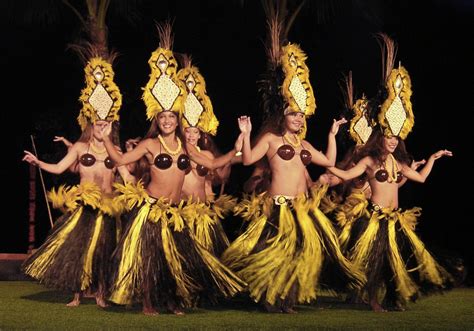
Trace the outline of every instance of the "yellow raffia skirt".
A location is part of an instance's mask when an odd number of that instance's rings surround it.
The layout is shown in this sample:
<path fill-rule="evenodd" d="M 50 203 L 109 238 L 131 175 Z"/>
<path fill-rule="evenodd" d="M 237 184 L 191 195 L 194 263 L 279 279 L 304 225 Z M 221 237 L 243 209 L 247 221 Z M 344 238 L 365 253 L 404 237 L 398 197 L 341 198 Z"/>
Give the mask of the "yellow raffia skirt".
<path fill-rule="evenodd" d="M 89 288 L 96 291 L 98 284 L 107 287 L 108 277 L 109 261 L 116 244 L 116 219 L 121 210 L 114 201 L 112 196 L 103 194 L 98 186 L 92 183 L 84 183 L 79 185 L 70 187 L 61 186 L 57 191 L 53 189 L 48 195 L 54 207 L 59 209 L 64 213 L 55 223 L 49 236 L 40 248 L 24 262 L 22 269 L 26 274 L 36 279 L 47 286 L 75 292 L 79 292 Z"/>
<path fill-rule="evenodd" d="M 185 209 L 188 213 L 184 216 L 197 241 L 207 250 L 216 257 L 220 257 L 225 250 L 229 247 L 229 240 L 224 230 L 221 222 L 228 213 L 232 212 L 238 200 L 228 195 L 220 195 L 217 199 L 204 202 L 196 202 L 189 199 L 185 204 L 190 207 Z"/>
<path fill-rule="evenodd" d="M 321 273 L 328 263 L 340 270 L 339 274 L 349 286 L 360 288 L 364 283 L 365 279 L 363 274 L 351 265 L 340 251 L 336 233 L 330 221 L 319 209 L 319 204 L 326 191 L 319 188 L 310 192 L 309 197 L 303 194 L 291 200 L 285 200 L 272 197 L 265 193 L 249 196 L 245 199 L 235 208 L 236 214 L 241 215 L 245 220 L 250 222 L 246 231 L 234 241 L 222 256 L 222 261 L 238 274 L 241 278 L 247 282 L 250 295 L 254 300 L 274 305 L 280 302 L 305 303 L 315 299 L 318 287 L 321 286 Z"/>
<path fill-rule="evenodd" d="M 369 217 L 369 213 L 368 209 L 369 202 L 367 199 L 363 190 L 353 189 L 351 193 L 342 204 L 337 205 L 333 212 L 334 218 L 336 220 L 339 231 L 339 240 L 343 253 L 348 257 L 348 246 L 352 227 L 357 220 L 364 217 Z"/>
<path fill-rule="evenodd" d="M 352 262 L 366 272 L 367 282 L 364 294 L 371 296 L 385 297 L 385 305 L 397 305 L 404 304 L 409 300 L 415 300 L 420 295 L 449 288 L 453 281 L 451 276 L 435 260 L 415 232 L 417 220 L 421 213 L 421 208 L 413 208 L 408 210 L 385 208 L 369 203 L 367 207 L 345 215 L 359 216 L 361 217 L 346 220 L 351 223 L 350 229 L 344 239 Z M 367 204 L 360 202 L 356 207 Z"/>
<path fill-rule="evenodd" d="M 211 297 L 220 296 L 230 297 L 243 289 L 245 285 L 233 272 L 222 264 L 198 242 L 189 227 L 186 218 L 202 207 L 193 203 L 188 204 L 183 201 L 177 205 L 172 205 L 163 198 L 156 199 L 149 196 L 140 182 L 138 184 L 116 185 L 121 194 L 119 198 L 129 212 L 130 219 L 116 250 L 113 257 L 113 264 L 112 287 L 110 300 L 118 304 L 129 304 L 143 300 L 144 295 L 148 293 L 154 305 L 190 307 L 196 303 L 198 297 L 207 296 Z"/>

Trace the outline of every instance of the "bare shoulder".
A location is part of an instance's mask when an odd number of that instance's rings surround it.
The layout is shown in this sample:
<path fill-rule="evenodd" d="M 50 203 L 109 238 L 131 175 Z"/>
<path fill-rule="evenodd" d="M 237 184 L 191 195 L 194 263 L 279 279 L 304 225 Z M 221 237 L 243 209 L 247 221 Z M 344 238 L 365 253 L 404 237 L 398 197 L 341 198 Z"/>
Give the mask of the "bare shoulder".
<path fill-rule="evenodd" d="M 153 149 L 153 146 L 159 147 L 160 145 L 159 139 L 147 138 L 142 140 L 138 143 L 137 147 L 144 147 L 148 150 Z"/>
<path fill-rule="evenodd" d="M 370 156 L 366 156 L 360 160 L 359 163 L 361 163 L 371 168 L 373 168 L 375 164 L 375 160 Z"/>
<path fill-rule="evenodd" d="M 274 141 L 278 139 L 281 139 L 281 136 L 277 135 L 274 133 L 267 132 L 269 133 L 265 133 L 260 139 L 260 141 L 266 142 L 270 142 Z"/>
<path fill-rule="evenodd" d="M 159 140 L 158 139 L 150 138 L 144 138 L 146 139 L 142 139 L 139 143 L 140 144 L 146 144 L 155 143 L 159 143 Z"/>
<path fill-rule="evenodd" d="M 268 132 L 266 133 L 261 137 L 263 138 L 270 139 L 274 139 L 280 137 L 280 136 L 272 132 Z"/>
<path fill-rule="evenodd" d="M 71 150 L 81 151 L 86 150 L 88 149 L 89 145 L 88 143 L 84 142 L 77 141 L 72 145 Z"/>
<path fill-rule="evenodd" d="M 75 142 L 73 145 L 73 147 L 80 148 L 86 147 L 90 144 L 85 142 L 79 141 Z"/>
<path fill-rule="evenodd" d="M 303 147 L 310 147 L 314 148 L 314 146 L 308 141 L 304 139 L 305 140 L 302 140 Z"/>

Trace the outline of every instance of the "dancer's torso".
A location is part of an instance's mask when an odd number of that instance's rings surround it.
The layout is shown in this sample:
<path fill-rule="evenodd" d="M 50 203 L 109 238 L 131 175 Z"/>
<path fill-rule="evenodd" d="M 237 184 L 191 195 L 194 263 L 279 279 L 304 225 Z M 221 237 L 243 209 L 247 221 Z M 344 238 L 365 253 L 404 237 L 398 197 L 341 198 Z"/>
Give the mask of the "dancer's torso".
<path fill-rule="evenodd" d="M 89 143 L 81 143 L 81 145 L 77 162 L 77 167 L 80 177 L 80 183 L 91 182 L 97 184 L 104 193 L 111 193 L 113 190 L 113 185 L 115 178 L 115 173 L 116 169 L 115 164 L 111 159 L 106 152 L 102 153 L 98 153 L 91 149 Z"/>
<path fill-rule="evenodd" d="M 185 172 L 189 165 L 190 160 L 183 148 L 172 155 L 165 150 L 157 139 L 151 139 L 146 156 L 147 160 L 150 165 L 150 182 L 147 187 L 147 191 L 151 196 L 156 198 L 165 197 L 172 203 L 177 203 L 180 201 L 181 191 L 184 180 Z"/>
<path fill-rule="evenodd" d="M 268 191 L 270 195 L 277 195 L 296 196 L 307 191 L 306 166 L 311 160 L 311 154 L 303 147 L 308 143 L 304 142 L 299 146 L 295 147 L 284 142 L 281 136 L 273 135 L 272 133 L 269 143 L 269 148 L 266 155 L 268 159 L 272 173 L 272 178 L 270 187 Z"/>
<path fill-rule="evenodd" d="M 398 208 L 398 194 L 399 184 L 403 177 L 400 170 L 393 174 L 391 179 L 382 172 L 388 171 L 379 165 L 372 159 L 370 165 L 367 170 L 367 173 L 371 190 L 371 201 L 377 205 L 383 207 Z M 397 162 L 397 169 L 402 169 L 402 165 Z"/>
<path fill-rule="evenodd" d="M 209 169 L 201 165 L 196 164 L 195 162 L 191 161 L 191 166 L 186 170 L 186 174 L 185 176 L 181 194 L 181 199 L 186 199 L 192 197 L 194 201 L 198 200 L 203 202 L 206 201 L 206 178 L 209 173 Z M 205 154 L 209 157 L 213 157 L 211 153 L 207 151 L 200 151 Z"/>

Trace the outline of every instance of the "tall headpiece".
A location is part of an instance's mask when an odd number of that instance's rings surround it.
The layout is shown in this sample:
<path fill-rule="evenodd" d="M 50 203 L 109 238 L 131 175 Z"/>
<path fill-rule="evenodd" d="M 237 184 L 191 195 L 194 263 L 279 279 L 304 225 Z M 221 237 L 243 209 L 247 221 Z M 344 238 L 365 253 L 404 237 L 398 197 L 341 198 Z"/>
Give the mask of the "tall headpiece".
<path fill-rule="evenodd" d="M 115 121 L 119 121 L 119 112 L 122 102 L 122 97 L 118 87 L 113 80 L 114 76 L 114 72 L 111 64 L 101 57 L 92 57 L 87 63 L 86 67 L 84 68 L 85 74 L 86 87 L 82 91 L 79 100 L 82 102 L 83 106 L 77 119 L 83 131 L 89 122 L 94 123 L 98 120 Z"/>
<path fill-rule="evenodd" d="M 345 77 L 345 86 L 342 86 L 346 107 L 352 114 L 351 115 L 349 130 L 350 137 L 352 138 L 357 145 L 364 145 L 369 138 L 373 130 L 373 122 L 369 115 L 368 107 L 369 105 L 368 99 L 364 95 L 354 103 L 354 91 L 352 79 L 352 72 L 350 71 L 348 76 Z"/>
<path fill-rule="evenodd" d="M 288 21 L 287 25 L 283 27 L 287 12 L 274 8 L 270 1 L 264 8 L 267 15 L 268 34 L 266 51 L 268 59 L 267 72 L 264 78 L 260 83 L 260 90 L 263 95 L 263 105 L 266 118 L 273 116 L 282 116 L 275 112 L 283 112 L 283 115 L 293 112 L 302 112 L 306 117 L 315 113 L 316 104 L 313 90 L 309 80 L 309 70 L 305 63 L 307 58 L 305 54 L 298 45 L 287 42 L 287 36 L 289 29 L 297 14 L 302 9 L 302 4 L 297 8 Z M 299 136 L 304 139 L 306 133 L 306 120 Z"/>
<path fill-rule="evenodd" d="M 404 140 L 412 129 L 414 123 L 414 116 L 410 99 L 412 94 L 410 77 L 407 71 L 404 67 L 400 66 L 396 69 L 393 69 L 396 47 L 394 41 L 384 34 L 381 34 L 381 43 L 383 62 L 385 65 L 384 77 L 385 85 L 388 95 L 384 102 L 382 103 L 380 112 L 378 116 L 378 120 L 383 130 L 385 136 L 397 136 Z"/>
<path fill-rule="evenodd" d="M 114 74 L 112 64 L 117 54 L 109 51 L 107 43 L 107 27 L 105 23 L 106 12 L 108 8 L 108 0 L 97 0 L 96 2 L 92 1 L 86 1 L 89 15 L 85 20 L 78 14 L 84 24 L 84 28 L 88 36 L 88 41 L 83 40 L 78 43 L 70 46 L 79 54 L 81 59 L 85 64 L 85 69 L 84 67 L 86 87 L 82 89 L 81 94 L 79 99 L 82 104 L 82 108 L 77 119 L 82 130 L 86 128 L 88 122 L 93 123 L 99 120 L 114 121 L 119 121 L 119 110 L 122 104 L 122 96 L 119 89 L 113 80 Z"/>
<path fill-rule="evenodd" d="M 288 106 L 284 111 L 285 115 L 291 112 L 300 112 L 305 114 L 306 117 L 314 114 L 316 107 L 315 99 L 312 87 L 309 81 L 309 70 L 305 63 L 307 57 L 298 45 L 290 43 L 282 48 L 281 63 L 285 78 L 281 88 L 281 92 Z"/>
<path fill-rule="evenodd" d="M 158 25 L 157 27 L 160 38 L 160 46 L 152 53 L 148 62 L 151 69 L 150 78 L 144 89 L 142 97 L 146 106 L 147 119 L 152 120 L 158 114 L 163 111 L 172 111 L 178 113 L 182 111 L 185 93 L 185 89 L 182 83 L 177 77 L 177 62 L 171 50 L 173 39 L 171 25 L 168 21 L 162 25 Z"/>
<path fill-rule="evenodd" d="M 181 121 L 183 128 L 192 127 L 196 127 L 204 132 L 212 135 L 216 135 L 219 123 L 213 111 L 213 107 L 210 99 L 206 91 L 206 86 L 204 78 L 200 73 L 197 67 L 192 66 L 191 59 L 190 57 L 185 57 L 185 63 L 184 68 L 180 69 L 177 75 L 180 80 L 185 84 L 187 94 L 185 98 Z"/>

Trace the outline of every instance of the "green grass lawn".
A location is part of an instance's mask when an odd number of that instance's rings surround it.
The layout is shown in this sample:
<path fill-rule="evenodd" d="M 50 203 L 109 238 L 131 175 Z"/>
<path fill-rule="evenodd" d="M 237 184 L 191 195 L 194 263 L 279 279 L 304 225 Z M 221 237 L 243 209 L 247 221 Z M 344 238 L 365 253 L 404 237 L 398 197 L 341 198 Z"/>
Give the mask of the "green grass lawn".
<path fill-rule="evenodd" d="M 364 306 L 343 303 L 336 298 L 325 297 L 315 304 L 297 307 L 299 314 L 292 315 L 263 313 L 257 305 L 237 299 L 225 303 L 214 308 L 189 310 L 185 316 L 175 316 L 165 312 L 158 316 L 143 316 L 139 307 L 128 309 L 116 306 L 103 310 L 96 307 L 93 299 L 86 299 L 78 308 L 69 308 L 64 305 L 71 299 L 71 295 L 51 290 L 32 282 L 12 281 L 2 281 L 0 285 L 0 330 L 23 329 L 40 329 L 55 330 L 78 329 L 98 330 L 105 329 L 196 329 L 203 330 L 222 329 L 264 329 L 273 330 L 278 329 L 369 330 L 474 330 L 474 289 L 456 289 L 443 295 L 437 295 L 425 298 L 414 304 L 410 304 L 406 312 L 373 313 Z"/>

